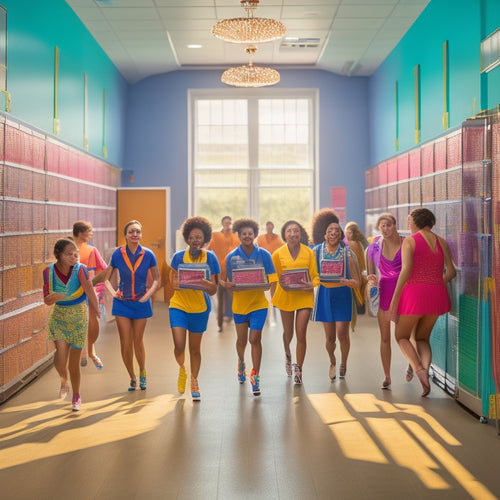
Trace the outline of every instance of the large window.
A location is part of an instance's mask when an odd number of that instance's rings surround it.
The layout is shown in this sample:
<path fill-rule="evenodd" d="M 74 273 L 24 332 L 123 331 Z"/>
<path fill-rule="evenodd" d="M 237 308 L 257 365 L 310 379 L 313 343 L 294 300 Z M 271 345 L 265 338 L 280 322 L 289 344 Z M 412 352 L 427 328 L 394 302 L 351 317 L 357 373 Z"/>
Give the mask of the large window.
<path fill-rule="evenodd" d="M 308 225 L 315 206 L 315 136 L 314 123 L 315 95 L 313 91 L 300 95 L 285 95 L 282 91 L 275 96 L 263 93 L 235 98 L 207 97 L 203 95 L 192 95 L 192 146 L 191 179 L 192 213 L 206 217 L 212 222 L 214 228 L 219 228 L 221 216 L 230 215 L 235 219 L 241 217 L 252 217 L 262 224 L 271 219 L 278 230 L 287 219 L 295 219 Z"/>

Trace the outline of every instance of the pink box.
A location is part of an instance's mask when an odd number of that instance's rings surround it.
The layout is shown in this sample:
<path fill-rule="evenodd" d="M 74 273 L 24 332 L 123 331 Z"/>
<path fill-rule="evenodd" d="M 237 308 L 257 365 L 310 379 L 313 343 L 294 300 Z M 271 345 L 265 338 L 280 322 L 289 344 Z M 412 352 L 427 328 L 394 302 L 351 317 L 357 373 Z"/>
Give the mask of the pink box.
<path fill-rule="evenodd" d="M 310 288 L 311 284 L 309 273 L 307 268 L 299 268 L 297 269 L 292 269 L 283 271 L 280 278 L 280 284 L 284 290 L 294 290 L 306 288 Z"/>
<path fill-rule="evenodd" d="M 232 274 L 234 284 L 236 289 L 266 289 L 270 288 L 265 272 L 264 267 L 250 267 L 246 268 L 233 269 Z"/>

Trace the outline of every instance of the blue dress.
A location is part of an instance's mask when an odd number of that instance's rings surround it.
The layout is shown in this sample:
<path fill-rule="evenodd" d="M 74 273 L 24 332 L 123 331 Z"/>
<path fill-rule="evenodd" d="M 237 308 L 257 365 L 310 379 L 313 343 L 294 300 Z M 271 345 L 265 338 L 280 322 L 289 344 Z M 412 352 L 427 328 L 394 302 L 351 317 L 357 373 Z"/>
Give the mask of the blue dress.
<path fill-rule="evenodd" d="M 152 304 L 150 299 L 145 302 L 139 302 L 139 299 L 145 295 L 147 291 L 147 282 L 149 269 L 158 265 L 154 253 L 150 250 L 139 245 L 134 255 L 127 246 L 121 247 L 114 251 L 111 258 L 110 267 L 118 269 L 120 275 L 119 292 L 120 298 L 113 298 L 112 314 L 115 316 L 120 316 L 132 319 L 140 319 L 152 317 Z"/>
<path fill-rule="evenodd" d="M 337 283 L 322 282 L 320 273 L 320 284 L 317 291 L 312 317 L 312 320 L 326 323 L 339 322 L 350 322 L 352 318 L 352 291 L 348 286 Z M 323 242 L 313 248 L 316 255 L 317 266 L 320 272 L 323 267 L 323 261 L 338 263 L 342 265 L 342 276 L 348 279 L 350 278 L 349 265 L 349 258 L 353 252 L 341 241 L 335 255 L 328 254 L 326 243 Z"/>

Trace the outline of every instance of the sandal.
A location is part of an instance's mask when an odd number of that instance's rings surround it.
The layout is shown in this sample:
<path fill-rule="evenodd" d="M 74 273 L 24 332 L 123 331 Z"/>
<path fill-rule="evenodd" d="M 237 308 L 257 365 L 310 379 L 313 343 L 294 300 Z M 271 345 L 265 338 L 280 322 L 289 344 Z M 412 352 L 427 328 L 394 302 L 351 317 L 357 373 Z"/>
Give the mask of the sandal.
<path fill-rule="evenodd" d="M 329 377 L 332 382 L 336 379 L 336 365 L 334 364 L 330 364 L 329 371 Z"/>
<path fill-rule="evenodd" d="M 384 389 L 385 390 L 390 388 L 391 382 L 391 378 L 388 376 L 386 376 L 382 384 L 382 389 Z"/>
<path fill-rule="evenodd" d="M 420 396 L 425 397 L 430 393 L 431 389 L 429 381 L 429 377 L 428 372 L 424 369 L 422 368 L 416 372 L 418 378 L 422 386 L 423 391 L 422 392 Z"/>
<path fill-rule="evenodd" d="M 339 368 L 339 378 L 343 379 L 345 377 L 346 371 L 346 366 L 345 364 L 341 364 Z"/>
<path fill-rule="evenodd" d="M 100 358 L 96 355 L 92 356 L 90 358 L 93 362 L 97 369 L 101 370 L 103 368 L 103 364 Z"/>
<path fill-rule="evenodd" d="M 413 378 L 414 374 L 413 369 L 411 365 L 408 365 L 408 367 L 406 371 L 406 381 L 410 383 Z"/>

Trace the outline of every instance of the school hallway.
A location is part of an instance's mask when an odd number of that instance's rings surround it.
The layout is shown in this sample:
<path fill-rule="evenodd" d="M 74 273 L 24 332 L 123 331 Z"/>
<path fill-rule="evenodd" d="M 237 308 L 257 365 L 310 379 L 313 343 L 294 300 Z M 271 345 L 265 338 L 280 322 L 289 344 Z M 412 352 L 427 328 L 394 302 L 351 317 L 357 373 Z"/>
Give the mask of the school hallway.
<path fill-rule="evenodd" d="M 239 385 L 236 375 L 237 364 L 234 325 L 225 325 L 223 333 L 218 333 L 213 313 L 202 343 L 202 364 L 199 380 L 202 401 L 192 402 L 188 382 L 185 396 L 177 394 L 177 372 L 166 304 L 156 303 L 146 330 L 147 391 L 127 392 L 129 380 L 121 359 L 115 322 L 103 323 L 96 349 L 105 366 L 99 372 L 92 363 L 82 369 L 82 409 L 72 413 L 70 397 L 65 401 L 58 400 L 59 378 L 53 367 L 0 407 L 0 499 L 45 499 L 204 499 L 423 499 L 487 499 L 500 497 L 500 437 L 493 422 L 484 425 L 434 384 L 428 398 L 420 398 L 421 387 L 416 378 L 410 383 L 405 381 L 406 361 L 393 342 L 392 390 L 380 390 L 383 377 L 379 353 L 379 334 L 376 320 L 362 315 L 351 338 L 351 350 L 345 379 L 330 382 L 322 324 L 309 323 L 308 348 L 303 371 L 304 385 L 298 386 L 285 374 L 280 325 L 266 326 L 263 333 L 262 396 L 253 397 L 249 382 Z M 250 347 L 246 347 L 247 374 L 251 369 Z M 337 370 L 341 358 L 337 347 Z"/>

